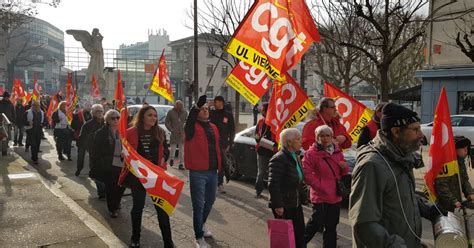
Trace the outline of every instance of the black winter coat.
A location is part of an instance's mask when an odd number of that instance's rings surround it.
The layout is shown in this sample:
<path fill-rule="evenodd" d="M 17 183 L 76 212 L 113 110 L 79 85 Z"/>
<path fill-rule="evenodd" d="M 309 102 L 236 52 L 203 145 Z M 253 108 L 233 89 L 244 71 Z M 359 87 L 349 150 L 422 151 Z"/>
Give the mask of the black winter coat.
<path fill-rule="evenodd" d="M 293 208 L 298 207 L 306 200 L 303 188 L 303 181 L 304 177 L 300 180 L 296 167 L 296 162 L 289 151 L 282 149 L 272 157 L 269 163 L 269 187 L 270 197 L 269 208 L 278 208 L 282 207 L 287 208 Z"/>
<path fill-rule="evenodd" d="M 90 166 L 91 168 L 89 176 L 100 181 L 103 181 L 103 178 L 112 175 L 113 167 L 112 163 L 113 161 L 115 145 L 115 140 L 108 126 L 105 125 L 97 131 L 96 130 L 93 140 L 93 144 L 90 150 Z"/>
<path fill-rule="evenodd" d="M 20 104 L 18 105 L 19 104 L 15 105 L 15 120 L 13 120 L 16 126 L 21 127 L 21 126 L 25 126 L 25 121 L 24 117 L 26 110 L 24 106 Z"/>
<path fill-rule="evenodd" d="M 209 115 L 211 123 L 215 124 L 217 127 L 219 131 L 220 145 L 221 143 L 222 148 L 226 149 L 227 147 L 232 145 L 235 137 L 235 126 L 234 119 L 231 113 L 225 110 L 226 109 L 222 109 L 220 110 L 211 110 Z"/>
<path fill-rule="evenodd" d="M 81 129 L 79 136 L 78 146 L 81 146 L 79 147 L 85 146 L 84 148 L 89 151 L 92 147 L 93 143 L 94 133 L 101 128 L 105 124 L 97 122 L 95 119 L 91 119 L 84 123 L 84 124 Z"/>

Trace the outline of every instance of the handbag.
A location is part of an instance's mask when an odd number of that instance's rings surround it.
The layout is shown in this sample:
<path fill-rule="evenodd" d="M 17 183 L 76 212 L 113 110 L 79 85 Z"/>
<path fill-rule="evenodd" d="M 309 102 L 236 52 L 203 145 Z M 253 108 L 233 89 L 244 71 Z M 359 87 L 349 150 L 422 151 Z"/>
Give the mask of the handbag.
<path fill-rule="evenodd" d="M 325 157 L 324 159 L 326 162 L 332 173 L 336 179 L 336 194 L 342 197 L 342 198 L 346 198 L 348 196 L 349 192 L 344 183 L 342 180 L 337 178 L 333 169 L 330 164 Z"/>
<path fill-rule="evenodd" d="M 267 221 L 269 241 L 270 241 L 270 248 L 295 248 L 295 243 L 294 230 L 292 220 L 282 219 L 269 219 Z"/>

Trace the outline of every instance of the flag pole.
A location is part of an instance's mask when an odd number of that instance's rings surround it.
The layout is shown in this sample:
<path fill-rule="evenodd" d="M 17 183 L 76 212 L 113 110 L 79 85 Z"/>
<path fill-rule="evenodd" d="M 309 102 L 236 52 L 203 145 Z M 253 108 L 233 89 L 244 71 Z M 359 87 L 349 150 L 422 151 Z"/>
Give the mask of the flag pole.
<path fill-rule="evenodd" d="M 150 88 L 151 84 L 150 84 L 147 89 L 145 96 L 142 100 L 142 104 L 145 103 L 146 100 L 149 93 Z"/>

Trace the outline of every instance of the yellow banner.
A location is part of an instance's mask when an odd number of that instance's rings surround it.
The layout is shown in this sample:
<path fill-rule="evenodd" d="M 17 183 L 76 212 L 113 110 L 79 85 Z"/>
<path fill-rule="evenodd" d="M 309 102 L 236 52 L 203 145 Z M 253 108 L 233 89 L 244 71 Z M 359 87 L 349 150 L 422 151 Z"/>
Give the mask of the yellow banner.
<path fill-rule="evenodd" d="M 282 130 L 287 129 L 285 128 L 290 128 L 294 126 L 308 115 L 310 110 L 314 109 L 314 106 L 311 100 L 309 99 L 307 99 L 298 109 L 298 110 L 294 112 L 292 116 L 284 123 Z"/>
<path fill-rule="evenodd" d="M 227 84 L 228 84 L 238 92 L 247 100 L 253 105 L 257 104 L 259 100 L 259 97 L 252 92 L 252 91 L 236 77 L 232 74 L 229 74 L 229 75 L 226 80 Z"/>
<path fill-rule="evenodd" d="M 166 99 L 171 102 L 174 102 L 174 100 L 173 96 L 169 94 L 167 90 L 158 86 L 158 83 L 155 84 L 155 81 L 154 81 L 150 88 L 153 91 L 162 96 Z"/>
<path fill-rule="evenodd" d="M 164 210 L 168 215 L 168 216 L 172 216 L 171 215 L 174 210 L 174 207 L 165 199 L 158 196 L 156 196 L 149 194 L 153 203 L 157 206 Z"/>
<path fill-rule="evenodd" d="M 373 115 L 373 111 L 368 108 L 366 108 L 363 113 L 360 117 L 357 124 L 354 127 L 349 133 L 352 139 L 352 142 L 353 144 L 358 141 L 358 140 L 363 128 L 364 128 L 371 119 Z"/>
<path fill-rule="evenodd" d="M 459 174 L 459 167 L 457 161 L 457 160 L 446 163 L 442 166 L 442 170 L 441 171 L 438 175 L 437 178 L 449 177 Z"/>
<path fill-rule="evenodd" d="M 241 42 L 235 38 L 232 38 L 227 47 L 227 52 L 231 54 L 240 60 L 242 60 L 249 64 L 254 66 L 266 72 L 268 76 L 279 81 L 286 81 L 285 76 L 280 74 L 282 73 L 277 69 L 270 63 L 265 55 L 260 53 L 255 49 Z"/>

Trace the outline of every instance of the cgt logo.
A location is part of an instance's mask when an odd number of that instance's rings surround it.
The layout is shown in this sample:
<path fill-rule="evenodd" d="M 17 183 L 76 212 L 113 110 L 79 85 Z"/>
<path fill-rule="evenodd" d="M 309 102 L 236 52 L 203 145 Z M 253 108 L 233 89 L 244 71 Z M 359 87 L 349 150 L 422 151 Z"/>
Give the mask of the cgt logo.
<path fill-rule="evenodd" d="M 339 114 L 341 115 L 341 124 L 345 127 L 346 131 L 350 131 L 351 124 L 350 123 L 347 119 L 352 113 L 353 109 L 353 106 L 350 100 L 344 97 L 341 97 L 337 99 L 335 103 Z"/>
<path fill-rule="evenodd" d="M 287 9 L 280 5 L 275 1 L 275 5 L 271 3 L 265 3 L 258 6 L 253 15 L 251 21 L 252 28 L 259 33 L 268 32 L 269 38 L 262 38 L 261 43 L 261 47 L 267 55 L 274 59 L 279 60 L 284 49 L 293 41 L 293 43 L 286 54 L 286 63 L 290 68 L 293 63 L 292 58 L 299 52 L 304 50 L 303 44 L 306 39 L 306 35 L 302 32 L 296 35 L 292 24 L 288 18 L 279 16 L 278 8 L 281 8 L 285 11 L 282 13 L 287 13 Z M 265 16 L 266 12 L 270 15 L 269 17 Z M 269 23 L 273 24 L 270 26 L 267 24 Z"/>
<path fill-rule="evenodd" d="M 269 86 L 268 85 L 268 84 L 270 80 L 268 76 L 267 76 L 265 72 L 252 66 L 247 65 L 244 61 L 239 61 L 239 66 L 246 71 L 247 71 L 245 74 L 245 78 L 249 83 L 253 85 L 258 85 L 259 83 L 261 87 L 265 90 L 267 90 Z"/>

